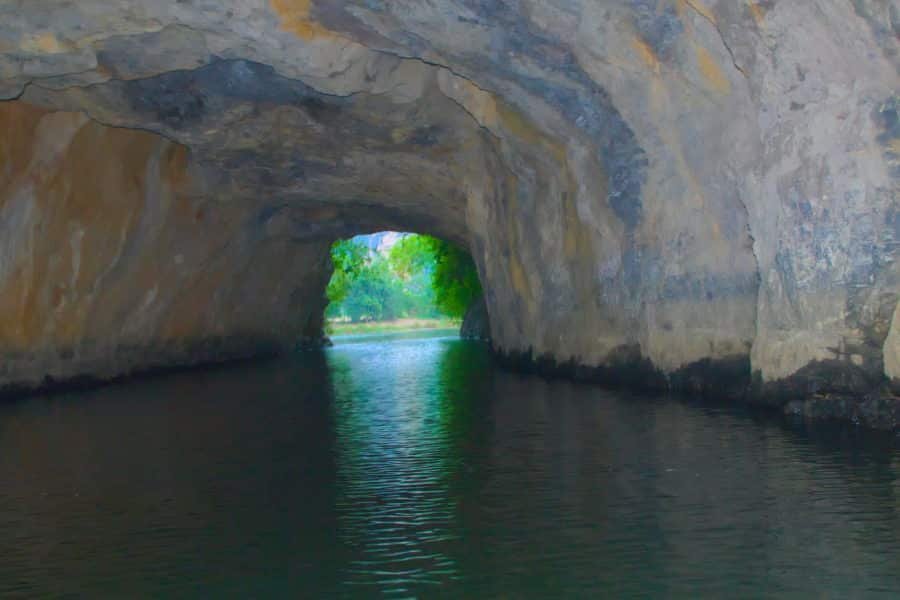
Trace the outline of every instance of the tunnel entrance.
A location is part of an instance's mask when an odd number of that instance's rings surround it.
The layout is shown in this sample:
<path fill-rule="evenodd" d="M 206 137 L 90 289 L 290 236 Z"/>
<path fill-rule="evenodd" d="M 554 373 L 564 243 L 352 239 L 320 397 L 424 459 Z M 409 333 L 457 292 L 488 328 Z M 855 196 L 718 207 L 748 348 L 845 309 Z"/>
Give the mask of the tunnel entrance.
<path fill-rule="evenodd" d="M 896 251 L 897 85 L 882 25 L 891 18 L 831 0 L 828 11 L 810 11 L 807 3 L 779 3 L 779 10 L 696 8 L 702 2 L 533 3 L 504 12 L 459 2 L 414 11 L 388 10 L 389 3 L 272 0 L 270 10 L 240 2 L 221 16 L 202 3 L 142 3 L 118 3 L 107 19 L 90 18 L 100 3 L 36 2 L 10 4 L 13 24 L 0 37 L 0 390 L 46 389 L 52 381 L 108 380 L 136 373 L 285 353 L 301 342 L 320 345 L 333 239 L 362 232 L 411 229 L 440 236 L 471 251 L 484 285 L 494 351 L 522 367 L 617 385 L 727 396 L 814 417 L 838 417 L 895 428 L 900 390 L 900 316 Z M 803 28 L 823 47 L 769 47 L 766 38 L 796 35 Z M 374 319 L 370 308 L 359 310 L 359 320 Z"/>
<path fill-rule="evenodd" d="M 412 329 L 459 329 L 464 337 L 486 339 L 489 335 L 482 288 L 474 262 L 466 250 L 448 241 L 431 236 L 407 232 L 383 231 L 334 241 L 330 251 L 333 273 L 327 287 L 326 333 L 333 335 Z"/>

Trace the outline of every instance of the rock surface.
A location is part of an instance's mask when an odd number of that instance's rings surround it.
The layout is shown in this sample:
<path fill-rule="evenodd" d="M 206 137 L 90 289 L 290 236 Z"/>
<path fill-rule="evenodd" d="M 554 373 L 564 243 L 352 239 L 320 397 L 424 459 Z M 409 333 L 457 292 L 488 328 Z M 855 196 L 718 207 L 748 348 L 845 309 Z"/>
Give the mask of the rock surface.
<path fill-rule="evenodd" d="M 838 416 L 889 427 L 900 381 L 897 180 L 900 173 L 900 95 L 898 91 L 900 8 L 896 0 L 393 0 L 201 0 L 146 2 L 133 0 L 31 1 L 0 4 L 0 96 L 5 135 L 0 142 L 0 351 L 4 352 L 0 385 L 38 385 L 45 377 L 110 376 L 152 366 L 213 360 L 285 346 L 318 329 L 328 271 L 326 246 L 335 237 L 382 230 L 410 230 L 442 236 L 470 247 L 484 285 L 493 343 L 499 352 L 614 379 L 627 372 L 669 387 L 713 391 L 723 379 L 744 396 L 815 416 Z M 875 397 L 878 415 L 856 409 Z"/>
<path fill-rule="evenodd" d="M 480 296 L 471 303 L 464 316 L 460 329 L 460 337 L 463 339 L 481 341 L 490 341 L 490 323 L 486 304 L 483 296 Z"/>

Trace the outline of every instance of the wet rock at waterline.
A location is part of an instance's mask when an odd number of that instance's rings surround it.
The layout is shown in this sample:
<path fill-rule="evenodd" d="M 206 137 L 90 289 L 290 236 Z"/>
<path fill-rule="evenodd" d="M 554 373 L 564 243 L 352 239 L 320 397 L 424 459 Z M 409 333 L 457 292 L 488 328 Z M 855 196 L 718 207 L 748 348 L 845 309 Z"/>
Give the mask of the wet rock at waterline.
<path fill-rule="evenodd" d="M 484 297 L 480 296 L 471 303 L 464 316 L 460 329 L 460 337 L 464 339 L 484 341 L 490 341 L 490 322 Z"/>
<path fill-rule="evenodd" d="M 216 3 L 34 0 L 0 7 L 0 154 L 0 385 L 39 386 L 46 377 L 112 377 L 137 370 L 218 360 L 282 348 L 320 334 L 329 241 L 341 236 L 390 229 L 430 233 L 468 246 L 480 270 L 496 350 L 609 377 L 644 371 L 668 386 L 713 390 L 739 366 L 740 395 L 811 415 L 837 416 L 889 427 L 891 418 L 869 418 L 864 402 L 895 408 L 900 384 L 897 178 L 900 147 L 898 56 L 890 3 L 691 0 L 531 0 L 514 4 L 447 0 L 429 3 L 320 0 L 233 0 Z"/>

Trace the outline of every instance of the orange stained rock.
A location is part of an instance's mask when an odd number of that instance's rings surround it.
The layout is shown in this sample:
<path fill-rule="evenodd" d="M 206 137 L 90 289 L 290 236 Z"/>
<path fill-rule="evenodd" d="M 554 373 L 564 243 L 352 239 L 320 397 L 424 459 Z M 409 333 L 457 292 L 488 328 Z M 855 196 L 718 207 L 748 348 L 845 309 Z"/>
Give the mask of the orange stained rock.
<path fill-rule="evenodd" d="M 277 15 L 282 29 L 289 32 L 306 41 L 324 38 L 334 38 L 338 37 L 332 32 L 311 18 L 312 0 L 270 0 L 270 6 Z"/>
<path fill-rule="evenodd" d="M 656 54 L 650 46 L 643 40 L 639 37 L 634 37 L 632 40 L 632 45 L 640 58 L 654 73 L 659 74 L 660 70 L 660 63 Z"/>
<path fill-rule="evenodd" d="M 696 48 L 697 61 L 700 72 L 710 89 L 721 94 L 728 94 L 731 90 L 731 84 L 727 77 L 720 66 L 705 47 L 697 45 Z"/>
<path fill-rule="evenodd" d="M 49 32 L 45 32 L 24 39 L 21 43 L 21 49 L 30 52 L 48 54 L 58 54 L 68 51 L 67 46 L 61 42 L 55 35 Z"/>
<path fill-rule="evenodd" d="M 757 25 L 762 25 L 766 15 L 766 9 L 762 5 L 757 2 L 751 0 L 747 2 L 749 10 Z"/>
<path fill-rule="evenodd" d="M 679 0 L 679 12 L 683 11 L 683 6 L 686 5 L 706 19 L 716 25 L 717 21 L 715 15 L 710 8 L 706 6 L 699 0 Z"/>
<path fill-rule="evenodd" d="M 900 157 L 900 138 L 892 138 L 887 145 L 890 152 Z"/>
<path fill-rule="evenodd" d="M 0 129 L 6 133 L 0 142 L 0 210 L 13 210 L 20 216 L 13 254 L 1 258 L 0 301 L 0 344 L 7 348 L 35 348 L 50 335 L 56 344 L 72 346 L 82 338 L 97 298 L 96 282 L 108 275 L 122 253 L 124 241 L 133 233 L 148 202 L 160 201 L 147 197 L 147 176 L 155 177 L 149 168 L 160 151 L 165 159 L 160 174 L 165 189 L 176 189 L 186 176 L 187 151 L 152 134 L 104 127 L 72 113 L 51 113 L 22 102 L 0 103 Z M 58 124 L 70 121 L 77 129 L 64 147 L 45 138 L 59 133 Z M 132 286 L 125 286 L 128 295 L 138 288 L 152 289 L 157 275 L 152 268 Z M 105 322 L 119 317 L 109 312 L 101 317 Z"/>
<path fill-rule="evenodd" d="M 495 102 L 494 107 L 496 111 L 496 115 L 504 131 L 530 146 L 544 148 L 553 159 L 562 166 L 566 159 L 566 151 L 564 145 L 558 140 L 544 133 L 518 110 L 513 107 L 501 102 Z"/>
<path fill-rule="evenodd" d="M 524 267 L 519 259 L 511 256 L 510 259 L 510 275 L 513 287 L 519 295 L 520 297 L 530 299 L 532 298 L 531 290 L 526 276 Z"/>
<path fill-rule="evenodd" d="M 14 178 L 21 175 L 31 160 L 31 149 L 34 143 L 34 132 L 40 120 L 48 111 L 19 102 L 5 102 L 0 104 L 0 129 L 3 133 L 0 143 L 0 192 L 5 192 L 4 187 L 10 184 Z M 0 209 L 10 197 L 10 193 L 0 193 Z"/>

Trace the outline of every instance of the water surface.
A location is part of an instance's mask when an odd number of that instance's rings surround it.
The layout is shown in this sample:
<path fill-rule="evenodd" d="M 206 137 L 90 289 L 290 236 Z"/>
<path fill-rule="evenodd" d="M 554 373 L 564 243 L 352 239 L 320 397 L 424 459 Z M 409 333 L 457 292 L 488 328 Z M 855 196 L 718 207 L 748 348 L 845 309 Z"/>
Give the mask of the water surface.
<path fill-rule="evenodd" d="M 482 345 L 423 334 L 347 337 L 324 353 L 306 353 L 278 361 L 132 382 L 93 391 L 0 404 L 0 596 L 318 598 L 419 597 L 524 598 L 532 597 L 897 597 L 900 590 L 900 445 L 894 437 L 838 427 L 805 428 L 740 410 L 659 398 L 634 397 L 589 386 L 547 381 L 496 370 Z"/>

